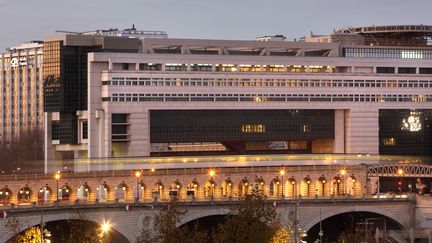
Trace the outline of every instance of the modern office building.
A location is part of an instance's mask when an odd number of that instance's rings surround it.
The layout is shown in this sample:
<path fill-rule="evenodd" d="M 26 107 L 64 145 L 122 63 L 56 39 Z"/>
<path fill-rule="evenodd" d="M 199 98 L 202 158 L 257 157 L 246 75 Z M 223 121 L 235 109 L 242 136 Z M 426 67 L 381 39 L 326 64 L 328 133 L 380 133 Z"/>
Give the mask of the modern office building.
<path fill-rule="evenodd" d="M 61 158 L 73 158 L 77 155 L 69 147 L 77 147 L 78 143 L 82 145 L 84 140 L 77 135 L 87 130 L 87 123 L 79 119 L 81 112 L 87 109 L 87 79 L 88 75 L 87 60 L 88 53 L 95 52 L 106 52 L 137 53 L 139 50 L 140 40 L 145 37 L 160 38 L 167 38 L 167 34 L 162 31 L 140 31 L 133 27 L 130 29 L 120 30 L 116 29 L 100 30 L 78 33 L 72 32 L 45 38 L 43 43 L 44 59 L 43 63 L 44 67 L 43 77 L 44 81 L 44 95 L 45 125 L 44 130 L 47 132 L 45 138 L 45 149 L 46 154 L 52 153 L 51 146 L 56 144 L 56 149 L 60 151 Z"/>
<path fill-rule="evenodd" d="M 20 132 L 29 129 L 42 129 L 43 123 L 43 80 L 42 76 L 43 68 L 43 53 L 41 41 L 33 41 L 14 47 L 8 48 L 6 53 L 0 55 L 0 135 L 0 143 L 9 143 L 20 136 Z"/>
<path fill-rule="evenodd" d="M 280 36 L 265 36 L 253 41 L 152 38 L 121 40 L 70 34 L 45 40 L 44 49 L 46 151 L 47 159 L 59 159 L 69 156 L 95 158 L 139 156 L 281 153 L 337 153 L 431 155 L 432 124 L 432 48 L 430 44 L 432 26 L 378 26 L 336 30 L 329 36 L 312 36 L 290 43 Z M 50 68 L 48 58 L 53 42 L 57 53 L 56 68 Z M 73 46 L 81 66 L 76 66 L 75 59 L 61 56 L 71 53 L 68 46 Z M 57 74 L 50 77 L 50 70 L 56 70 Z M 80 74 L 81 80 L 72 76 Z M 67 60 L 72 60 L 69 69 Z"/>

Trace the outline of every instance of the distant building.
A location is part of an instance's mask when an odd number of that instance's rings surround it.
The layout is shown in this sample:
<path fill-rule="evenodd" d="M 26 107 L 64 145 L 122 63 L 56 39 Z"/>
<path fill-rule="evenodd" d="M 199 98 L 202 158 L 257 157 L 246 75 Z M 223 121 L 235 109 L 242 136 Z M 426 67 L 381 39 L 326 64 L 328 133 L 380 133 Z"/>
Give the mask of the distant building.
<path fill-rule="evenodd" d="M 43 62 L 42 41 L 33 41 L 14 47 L 8 48 L 0 57 L 0 137 L 1 143 L 9 143 L 20 135 L 20 131 L 37 128 L 42 129 L 43 123 L 43 79 L 42 75 L 43 69 Z"/>
<path fill-rule="evenodd" d="M 46 39 L 44 43 L 44 55 L 58 57 L 54 68 L 48 68 L 48 59 L 44 58 L 46 135 L 47 159 L 74 157 L 102 158 L 107 157 L 226 154 L 287 153 L 346 153 L 422 155 L 430 156 L 432 145 L 432 49 L 429 45 L 431 26 L 389 26 L 378 28 L 335 32 L 324 41 L 266 41 L 208 40 L 158 38 L 128 39 L 117 37 L 90 36 L 73 34 Z"/>

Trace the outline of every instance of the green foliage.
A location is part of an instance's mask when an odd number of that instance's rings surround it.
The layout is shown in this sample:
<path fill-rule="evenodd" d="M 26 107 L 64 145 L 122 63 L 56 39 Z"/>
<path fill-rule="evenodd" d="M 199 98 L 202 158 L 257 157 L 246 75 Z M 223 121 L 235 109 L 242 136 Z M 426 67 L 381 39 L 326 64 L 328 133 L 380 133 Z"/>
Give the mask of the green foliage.
<path fill-rule="evenodd" d="M 93 222 L 88 220 L 87 216 L 85 211 L 77 210 L 74 218 L 67 221 L 69 226 L 68 229 L 62 230 L 63 234 L 60 237 L 61 242 L 66 243 L 74 243 L 78 242 L 83 243 L 96 243 L 109 242 L 109 234 L 102 234 L 100 228 L 97 224 Z"/>
<path fill-rule="evenodd" d="M 205 242 L 207 241 L 208 233 L 203 230 L 199 230 L 197 224 L 192 227 L 177 227 L 182 217 L 186 214 L 187 210 L 181 210 L 178 206 L 175 200 L 160 210 L 158 215 L 156 216 L 154 226 L 155 231 L 158 233 L 157 241 L 164 243 L 190 243 Z"/>
<path fill-rule="evenodd" d="M 272 238 L 276 233 L 279 228 L 280 221 L 277 212 L 273 206 L 264 202 L 262 198 L 257 193 L 246 197 L 244 202 L 237 207 L 232 208 L 225 222 L 220 224 L 217 230 L 213 235 L 214 242 L 221 243 L 261 243 L 270 242 Z"/>

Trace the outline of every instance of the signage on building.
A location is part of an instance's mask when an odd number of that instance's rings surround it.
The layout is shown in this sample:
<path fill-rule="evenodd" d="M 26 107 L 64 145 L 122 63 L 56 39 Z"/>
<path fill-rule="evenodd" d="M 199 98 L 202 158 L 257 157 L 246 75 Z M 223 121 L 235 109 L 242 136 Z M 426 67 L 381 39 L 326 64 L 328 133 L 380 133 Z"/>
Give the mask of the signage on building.
<path fill-rule="evenodd" d="M 12 58 L 10 63 L 11 67 L 25 66 L 27 65 L 27 61 L 26 57 L 14 57 L 16 58 Z"/>

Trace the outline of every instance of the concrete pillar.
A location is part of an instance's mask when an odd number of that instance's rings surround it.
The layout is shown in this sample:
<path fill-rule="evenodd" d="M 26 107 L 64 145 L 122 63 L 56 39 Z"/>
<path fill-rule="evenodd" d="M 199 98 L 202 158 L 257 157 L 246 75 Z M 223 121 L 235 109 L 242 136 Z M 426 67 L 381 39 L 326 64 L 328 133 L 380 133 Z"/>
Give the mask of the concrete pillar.
<path fill-rule="evenodd" d="M 346 153 L 362 153 L 379 154 L 379 110 L 376 108 L 369 108 L 371 109 L 351 110 L 346 110 L 345 115 L 345 119 L 346 137 L 345 135 L 346 143 Z"/>
<path fill-rule="evenodd" d="M 54 160 L 55 158 L 55 152 L 54 148 L 52 144 L 52 113 L 44 112 L 44 117 L 43 121 L 44 129 L 44 173 L 48 173 L 48 165 L 50 160 Z"/>
<path fill-rule="evenodd" d="M 345 111 L 343 110 L 335 110 L 335 115 L 334 119 L 335 119 L 334 125 L 335 133 L 335 137 L 333 149 L 333 153 L 344 153 L 346 152 L 345 147 Z"/>

